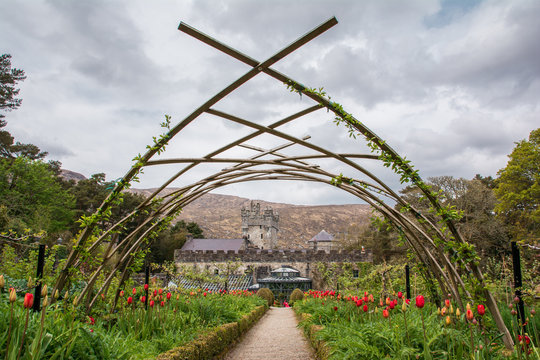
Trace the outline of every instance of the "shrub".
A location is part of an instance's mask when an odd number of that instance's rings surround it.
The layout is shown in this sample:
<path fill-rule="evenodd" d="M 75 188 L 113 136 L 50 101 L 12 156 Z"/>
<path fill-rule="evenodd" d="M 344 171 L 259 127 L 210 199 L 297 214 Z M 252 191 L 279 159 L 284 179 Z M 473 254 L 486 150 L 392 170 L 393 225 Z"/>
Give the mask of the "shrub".
<path fill-rule="evenodd" d="M 268 306 L 272 306 L 272 305 L 274 301 L 274 296 L 271 290 L 267 288 L 262 288 L 257 291 L 257 296 L 258 296 L 264 299 L 268 302 Z"/>
<path fill-rule="evenodd" d="M 297 288 L 295 289 L 294 289 L 289 298 L 289 303 L 292 307 L 296 301 L 300 301 L 303 300 L 304 296 L 304 295 L 303 291 Z"/>

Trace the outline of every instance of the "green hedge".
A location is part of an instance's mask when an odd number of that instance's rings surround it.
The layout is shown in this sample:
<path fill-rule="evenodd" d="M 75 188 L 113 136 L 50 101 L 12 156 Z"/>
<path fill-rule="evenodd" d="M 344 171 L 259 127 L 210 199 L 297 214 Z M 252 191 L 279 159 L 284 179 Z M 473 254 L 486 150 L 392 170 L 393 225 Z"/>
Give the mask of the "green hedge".
<path fill-rule="evenodd" d="M 319 360 L 325 360 L 329 359 L 330 354 L 330 350 L 328 346 L 325 341 L 321 340 L 316 336 L 318 332 L 324 328 L 324 326 L 311 324 L 308 328 L 304 328 L 304 333 L 315 352 Z M 297 317 L 300 322 L 309 320 L 313 315 L 306 313 L 296 313 Z"/>
<path fill-rule="evenodd" d="M 268 308 L 267 306 L 259 306 L 250 313 L 244 316 L 237 322 L 230 323 L 219 326 L 206 333 L 202 334 L 196 339 L 186 344 L 168 351 L 158 356 L 155 360 L 194 360 L 211 359 L 217 355 L 221 354 L 254 324 L 262 317 Z"/>

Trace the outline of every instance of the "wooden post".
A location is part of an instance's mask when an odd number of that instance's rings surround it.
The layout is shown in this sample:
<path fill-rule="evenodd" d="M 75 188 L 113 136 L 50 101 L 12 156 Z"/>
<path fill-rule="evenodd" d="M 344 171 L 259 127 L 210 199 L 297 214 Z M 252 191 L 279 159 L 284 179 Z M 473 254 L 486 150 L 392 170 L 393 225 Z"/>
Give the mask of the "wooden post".
<path fill-rule="evenodd" d="M 410 269 L 408 264 L 406 264 L 405 268 L 406 286 L 406 298 L 409 299 L 411 298 L 410 287 Z"/>
<path fill-rule="evenodd" d="M 523 303 L 521 290 L 522 284 L 522 278 L 520 260 L 520 252 L 516 242 L 512 241 L 511 243 L 513 262 L 514 282 L 515 296 L 519 298 L 519 302 L 516 304 L 520 326 L 524 326 L 522 325 L 525 324 L 525 318 L 524 303 Z"/>
<path fill-rule="evenodd" d="M 39 247 L 37 267 L 36 280 L 36 284 L 34 296 L 33 311 L 38 313 L 40 310 L 42 284 L 41 281 L 43 275 L 43 271 L 45 258 L 45 245 L 40 243 Z"/>

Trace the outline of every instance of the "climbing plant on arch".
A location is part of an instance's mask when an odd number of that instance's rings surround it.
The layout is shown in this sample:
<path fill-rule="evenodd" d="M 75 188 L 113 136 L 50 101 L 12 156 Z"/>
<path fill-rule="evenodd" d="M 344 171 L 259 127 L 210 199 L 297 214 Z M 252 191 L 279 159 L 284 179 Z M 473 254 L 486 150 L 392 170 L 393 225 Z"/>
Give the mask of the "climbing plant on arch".
<path fill-rule="evenodd" d="M 205 194 L 220 187 L 243 182 L 270 180 L 304 181 L 324 183 L 350 193 L 368 203 L 396 227 L 409 247 L 427 270 L 430 279 L 438 284 L 442 294 L 450 293 L 462 307 L 464 302 L 473 300 L 473 296 L 483 296 L 508 347 L 513 346 L 511 337 L 503 322 L 494 298 L 485 286 L 474 248 L 462 239 L 453 222 L 460 217 L 456 210 L 442 206 L 437 194 L 422 179 L 416 170 L 381 138 L 330 98 L 322 89 L 309 88 L 270 67 L 303 45 L 337 24 L 337 19 L 331 18 L 264 61 L 260 62 L 206 35 L 184 23 L 180 23 L 179 30 L 250 66 L 248 71 L 196 109 L 173 127 L 169 115 L 161 125 L 167 130 L 163 135 L 156 137 L 144 155 L 137 155 L 132 166 L 93 215 L 81 219 L 82 229 L 55 285 L 55 289 L 61 291 L 85 261 L 94 261 L 95 269 L 76 300 L 90 309 L 100 294 L 109 292 L 113 279 L 117 278 L 116 298 L 140 252 L 157 233 L 168 225 L 183 207 Z M 248 81 L 262 73 L 278 81 L 292 91 L 314 100 L 314 105 L 268 125 L 262 125 L 216 109 L 212 107 Z M 203 114 L 215 116 L 251 129 L 250 133 L 199 158 L 153 158 L 163 152 L 171 140 L 191 123 Z M 350 136 L 366 138 L 371 153 L 336 153 L 308 141 L 310 137 L 298 138 L 280 130 L 283 126 L 321 109 L 326 109 L 334 114 L 334 121 L 345 126 Z M 167 180 L 130 214 L 115 224 L 106 224 L 112 209 L 122 200 L 122 194 L 145 168 L 173 164 L 179 167 L 177 172 Z M 405 201 L 386 184 L 361 164 L 365 161 L 375 162 L 391 169 L 400 177 L 400 181 L 418 187 L 429 201 L 439 219 L 439 223 L 433 223 L 423 214 Z M 162 190 L 194 168 L 220 163 L 227 164 L 225 168 L 162 197 L 157 196 Z M 269 150 L 246 143 L 263 135 L 276 137 L 286 142 Z M 330 159 L 338 163 L 342 171 L 337 174 L 311 161 Z M 230 150 L 239 148 L 255 151 L 254 155 L 246 157 L 219 157 Z M 308 152 L 304 155 L 291 155 L 283 152 L 293 145 Z M 99 260 L 94 257 L 95 250 L 106 242 L 107 248 Z M 142 213 L 145 220 L 133 226 L 132 221 Z M 94 289 L 98 277 L 103 279 L 101 288 Z M 343 173 L 363 175 L 346 177 Z M 462 278 L 461 273 L 467 273 L 468 279 Z"/>

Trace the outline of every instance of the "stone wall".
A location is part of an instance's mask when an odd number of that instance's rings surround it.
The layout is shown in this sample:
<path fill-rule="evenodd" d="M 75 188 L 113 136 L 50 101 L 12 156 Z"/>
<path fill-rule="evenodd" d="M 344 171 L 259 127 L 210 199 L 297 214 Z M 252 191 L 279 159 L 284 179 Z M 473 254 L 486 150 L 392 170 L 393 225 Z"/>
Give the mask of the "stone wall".
<path fill-rule="evenodd" d="M 206 270 L 213 274 L 216 270 L 221 271 L 226 268 L 227 262 L 233 261 L 239 263 L 235 272 L 238 274 L 248 273 L 254 275 L 254 284 L 258 279 L 270 276 L 270 271 L 285 265 L 290 266 L 300 271 L 301 277 L 313 278 L 313 287 L 318 289 L 322 287 L 314 273 L 315 269 L 315 263 L 319 262 L 328 263 L 347 263 L 372 262 L 372 251 L 343 251 L 331 250 L 331 252 L 307 250 L 267 250 L 250 249 L 236 252 L 232 251 L 225 252 L 223 251 L 189 251 L 175 250 L 175 262 L 178 267 L 187 265 L 199 270 Z"/>

